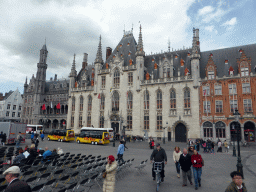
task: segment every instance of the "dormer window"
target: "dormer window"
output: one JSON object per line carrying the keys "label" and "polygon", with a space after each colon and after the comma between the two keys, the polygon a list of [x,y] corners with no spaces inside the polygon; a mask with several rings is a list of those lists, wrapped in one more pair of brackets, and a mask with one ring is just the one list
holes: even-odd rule
{"label": "dormer window", "polygon": [[131,53],[130,50],[128,54],[130,57]]}
{"label": "dormer window", "polygon": [[208,80],[214,79],[214,71],[208,71]]}
{"label": "dormer window", "polygon": [[228,64],[228,60],[225,60],[225,64]]}
{"label": "dormer window", "polygon": [[182,59],[181,58],[180,63],[181,67],[184,67],[184,60]]}
{"label": "dormer window", "polygon": [[229,71],[229,75],[232,76],[234,75],[234,70],[232,66],[230,66]]}
{"label": "dormer window", "polygon": [[241,74],[242,78],[244,76],[249,76],[249,72],[248,67],[245,67],[241,68]]}

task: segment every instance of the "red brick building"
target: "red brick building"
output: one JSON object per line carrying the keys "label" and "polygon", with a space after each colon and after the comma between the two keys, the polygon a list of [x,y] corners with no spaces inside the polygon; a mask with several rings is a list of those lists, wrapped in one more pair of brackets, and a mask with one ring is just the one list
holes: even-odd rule
{"label": "red brick building", "polygon": [[200,115],[201,137],[205,139],[212,138],[215,142],[218,138],[222,140],[232,140],[236,139],[236,132],[234,129],[234,125],[235,119],[233,115],[234,110],[237,108],[240,114],[239,124],[241,131],[240,139],[249,142],[255,142],[256,109],[256,77],[255,68],[256,56],[255,52],[256,48],[256,44],[239,47],[236,47],[210,51],[201,53],[200,66],[200,73],[201,79],[200,90]]}

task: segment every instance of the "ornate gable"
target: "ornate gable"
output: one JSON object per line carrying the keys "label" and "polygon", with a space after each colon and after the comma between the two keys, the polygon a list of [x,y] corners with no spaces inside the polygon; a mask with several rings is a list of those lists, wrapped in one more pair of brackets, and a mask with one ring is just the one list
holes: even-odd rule
{"label": "ornate gable", "polygon": [[244,50],[240,49],[239,51],[241,54],[240,58],[237,59],[238,69],[238,71],[241,77],[246,77],[250,76],[251,70],[251,59],[250,57],[246,57],[245,52],[244,54]]}
{"label": "ornate gable", "polygon": [[213,55],[212,52],[209,56],[209,58],[205,69],[206,71],[206,78],[207,76],[208,80],[215,79],[215,78],[217,74],[217,68],[215,64],[214,63],[213,58],[212,60]]}

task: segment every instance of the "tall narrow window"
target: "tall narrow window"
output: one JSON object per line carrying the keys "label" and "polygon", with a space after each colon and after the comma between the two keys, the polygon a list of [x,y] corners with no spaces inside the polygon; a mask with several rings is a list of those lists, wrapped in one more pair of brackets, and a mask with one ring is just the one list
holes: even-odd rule
{"label": "tall narrow window", "polygon": [[241,70],[241,76],[243,77],[244,76],[248,76],[249,74],[249,72],[248,67],[242,67]]}
{"label": "tall narrow window", "polygon": [[208,137],[213,137],[213,124],[210,122],[204,122],[203,127],[204,133],[204,137],[210,138]]}
{"label": "tall narrow window", "polygon": [[106,76],[102,76],[101,79],[102,77],[102,89],[105,89],[106,80]]}
{"label": "tall narrow window", "polygon": [[215,95],[222,95],[222,85],[215,85],[214,89],[215,87]]}
{"label": "tall narrow window", "polygon": [[26,107],[24,107],[23,110],[23,114],[25,117],[26,113]]}
{"label": "tall narrow window", "polygon": [[203,96],[209,96],[210,94],[210,87],[208,86],[203,86]]}
{"label": "tall narrow window", "polygon": [[237,90],[236,85],[234,82],[233,84],[229,84],[229,93],[230,95],[237,94]]}
{"label": "tall narrow window", "polygon": [[162,115],[158,114],[160,115],[157,115],[157,130],[162,130]]}
{"label": "tall narrow window", "polygon": [[172,109],[176,109],[176,93],[174,89],[172,89],[170,93],[170,108]]}
{"label": "tall narrow window", "polygon": [[112,97],[112,111],[119,111],[119,93],[116,91],[114,91]]}
{"label": "tall narrow window", "polygon": [[131,92],[129,90],[128,94],[127,105],[127,109],[132,109],[133,107],[133,96]]}
{"label": "tall narrow window", "polygon": [[73,97],[72,100],[72,111],[75,111],[75,97]]}
{"label": "tall narrow window", "polygon": [[230,100],[230,103],[231,113],[234,113],[235,111],[236,108],[237,110],[237,100]]}
{"label": "tall narrow window", "polygon": [[226,137],[225,130],[225,124],[222,122],[220,121],[215,124],[216,130],[216,138],[225,138]]}
{"label": "tall narrow window", "polygon": [[252,100],[250,99],[244,99],[244,112],[252,112]]}
{"label": "tall narrow window", "polygon": [[162,109],[162,92],[163,91],[159,90],[157,92],[157,109]]}
{"label": "tall narrow window", "polygon": [[205,101],[203,102],[204,108],[204,113],[210,113],[211,111],[210,105],[210,101]]}
{"label": "tall narrow window", "polygon": [[16,105],[13,105],[13,110],[16,110]]}
{"label": "tall narrow window", "polygon": [[209,80],[214,79],[214,71],[208,71],[208,78]]}
{"label": "tall narrow window", "polygon": [[250,93],[250,83],[242,83],[242,92],[246,94],[246,93]]}
{"label": "tall narrow window", "polygon": [[216,108],[216,113],[222,113],[223,111],[223,101],[221,100],[217,100],[216,102],[215,100]]}
{"label": "tall narrow window", "polygon": [[82,128],[82,114],[80,114],[79,117],[79,128]]}
{"label": "tall narrow window", "polygon": [[105,95],[103,94],[101,94],[100,108],[100,110],[104,110],[105,108]]}
{"label": "tall narrow window", "polygon": [[189,88],[185,88],[184,93],[184,108],[186,109],[190,108],[190,92]]}
{"label": "tall narrow window", "polygon": [[80,111],[83,111],[83,97],[81,95],[80,100]]}
{"label": "tall narrow window", "polygon": [[91,127],[91,115],[92,114],[88,113],[87,118],[87,127]]}
{"label": "tall narrow window", "polygon": [[149,109],[149,92],[146,90],[144,94],[144,109]]}
{"label": "tall narrow window", "polygon": [[7,109],[10,109],[11,105],[12,104],[8,104],[7,107]]}
{"label": "tall narrow window", "polygon": [[92,98],[90,94],[88,97],[88,111],[91,111],[92,109]]}
{"label": "tall narrow window", "polygon": [[72,114],[71,119],[71,127],[74,127],[74,116]]}
{"label": "tall narrow window", "polygon": [[104,116],[101,116],[100,119],[100,128],[104,128]]}
{"label": "tall narrow window", "polygon": [[133,74],[134,73],[130,72],[128,74],[128,86],[132,86],[133,84]]}
{"label": "tall narrow window", "polygon": [[132,128],[132,115],[128,115],[127,118],[127,129],[131,130]]}
{"label": "tall narrow window", "polygon": [[115,88],[119,88],[120,82],[120,74],[119,69],[116,69],[114,73],[114,86]]}
{"label": "tall narrow window", "polygon": [[144,128],[145,130],[149,130],[149,116],[150,115],[146,114],[144,116]]}
{"label": "tall narrow window", "polygon": [[10,112],[8,110],[6,113],[6,117],[9,117]]}

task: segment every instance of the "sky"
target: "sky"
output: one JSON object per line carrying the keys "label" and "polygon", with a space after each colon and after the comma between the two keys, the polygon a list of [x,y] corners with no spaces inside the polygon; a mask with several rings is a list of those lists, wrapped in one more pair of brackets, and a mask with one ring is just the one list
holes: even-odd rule
{"label": "sky", "polygon": [[106,47],[115,48],[123,36],[123,31],[130,31],[133,27],[133,34],[137,42],[140,26],[142,26],[142,34],[145,54],[157,53],[168,50],[168,39],[170,42],[171,50],[187,48],[192,46],[192,42],[193,28],[199,28],[201,51],[205,51],[256,43],[256,12],[254,11],[256,7],[256,1],[248,0],[233,1],[219,0],[126,0],[68,0],[0,0],[0,92],[4,93],[18,88],[22,94],[26,77],[28,77],[28,83],[31,76],[36,74],[40,50],[46,41],[48,52],[47,65],[47,81],[57,73],[58,78],[68,78],[73,60],[74,52],[76,55],[76,67],[78,71],[82,68],[83,53],[88,53],[88,63],[92,64],[95,60],[100,34],[102,38],[103,60],[105,60],[105,54]]}

